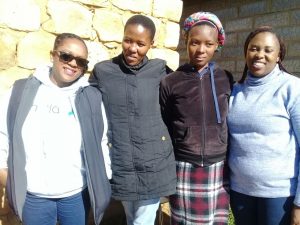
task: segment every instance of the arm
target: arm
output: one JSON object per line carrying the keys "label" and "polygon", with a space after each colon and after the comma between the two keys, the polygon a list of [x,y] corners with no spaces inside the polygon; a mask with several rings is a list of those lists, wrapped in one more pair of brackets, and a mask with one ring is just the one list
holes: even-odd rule
{"label": "arm", "polygon": [[[292,127],[298,144],[298,149],[297,147],[298,153],[296,154],[300,154],[299,152],[300,150],[300,94],[299,94],[292,106],[290,111],[290,115]],[[294,202],[294,206],[292,210],[291,217],[291,225],[300,225],[300,170],[298,176],[298,181],[296,194]],[[300,162],[296,162],[299,164],[300,164]]]}
{"label": "arm", "polygon": [[110,150],[108,144],[108,139],[107,135],[108,131],[108,123],[106,115],[106,112],[103,103],[103,101],[101,105],[102,111],[102,112],[104,127],[103,135],[102,139],[101,144],[104,160],[106,171],[106,172],[108,179],[110,179],[112,178],[111,161]]}
{"label": "arm", "polygon": [[0,183],[1,187],[6,185],[7,173],[7,163],[8,155],[9,143],[7,127],[7,120],[6,122],[7,117],[7,113],[9,101],[11,93],[10,89],[2,98],[0,104]]}
{"label": "arm", "polygon": [[161,109],[162,117],[169,131],[170,136],[172,137],[172,132],[171,115],[172,117],[171,111],[171,107],[170,100],[171,102],[170,93],[168,87],[166,83],[166,80],[163,78],[160,84],[160,98],[159,100]]}
{"label": "arm", "polygon": [[92,69],[91,75],[90,75],[88,80],[91,85],[91,86],[95,86],[98,87],[99,81],[97,74],[97,70],[96,72],[97,68],[96,70],[97,65],[96,64],[93,70]]}

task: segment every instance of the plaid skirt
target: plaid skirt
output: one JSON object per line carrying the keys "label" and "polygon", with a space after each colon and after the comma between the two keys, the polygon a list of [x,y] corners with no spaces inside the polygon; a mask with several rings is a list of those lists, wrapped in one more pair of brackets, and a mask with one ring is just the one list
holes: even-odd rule
{"label": "plaid skirt", "polygon": [[176,163],[177,171],[177,189],[176,194],[170,196],[171,220],[171,225],[222,225],[228,223],[229,205],[229,193],[228,170],[226,164],[224,167],[224,161],[219,162],[207,167],[196,167],[189,163],[177,161]]}

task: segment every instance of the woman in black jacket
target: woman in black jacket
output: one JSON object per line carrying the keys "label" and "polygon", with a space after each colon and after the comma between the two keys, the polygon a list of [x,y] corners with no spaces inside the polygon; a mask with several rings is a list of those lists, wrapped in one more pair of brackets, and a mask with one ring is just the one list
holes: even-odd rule
{"label": "woman in black jacket", "polygon": [[101,91],[108,121],[108,145],[111,151],[112,171],[112,177],[111,181],[113,198],[121,200],[125,210],[128,225],[138,224],[153,225],[161,197],[175,193],[176,181],[175,162],[171,140],[161,116],[159,101],[159,85],[161,80],[167,73],[166,62],[160,59],[149,60],[146,55],[148,51],[152,46],[155,33],[155,25],[147,16],[135,15],[128,20],[125,26],[122,44],[123,52],[118,56],[110,60],[98,63],[93,70],[90,81],[96,83]]}

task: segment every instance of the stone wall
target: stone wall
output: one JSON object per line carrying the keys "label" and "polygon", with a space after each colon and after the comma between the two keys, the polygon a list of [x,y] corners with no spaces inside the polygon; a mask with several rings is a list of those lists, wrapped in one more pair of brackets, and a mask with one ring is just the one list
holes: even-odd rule
{"label": "stone wall", "polygon": [[[72,32],[84,38],[89,49],[89,71],[93,68],[94,64],[100,61],[108,59],[121,53],[121,43],[123,32],[123,27],[128,18],[135,14],[141,14],[149,16],[155,23],[157,31],[155,38],[154,48],[150,50],[148,56],[151,58],[161,58],[165,59],[171,68],[176,69],[179,63],[179,55],[176,51],[179,40],[179,22],[181,17],[183,2],[179,0],[70,0],[0,0],[0,98],[15,80],[30,75],[37,65],[47,63],[49,63],[50,57],[49,53],[53,46],[54,39],[57,34],[65,32]],[[11,225],[18,224],[15,218],[10,211],[4,197],[4,189],[0,187],[0,225]]]}
{"label": "stone wall", "polygon": [[121,52],[121,43],[123,32],[123,27],[128,18],[134,14],[143,14],[149,16],[155,23],[157,30],[154,47],[148,54],[151,59],[156,57],[166,59],[168,64],[171,68],[176,69],[179,62],[179,54],[175,51],[179,41],[179,22],[181,15],[183,2],[180,0],[72,0],[0,0],[0,97],[15,79],[28,76],[34,69],[38,65],[42,63],[48,63],[50,58],[49,52],[52,48],[55,36],[57,34],[65,32],[72,32],[84,38],[89,48],[89,70],[92,69],[95,63],[115,56]]}
{"label": "stone wall", "polygon": [[[180,24],[188,16],[192,13],[198,11],[210,11],[216,14],[220,19],[225,29],[227,37],[225,45],[221,52],[220,52],[215,55],[216,60],[219,64],[233,73],[236,79],[241,76],[244,66],[243,46],[246,38],[250,31],[261,25],[270,25],[274,27],[276,32],[283,38],[287,48],[287,54],[283,63],[290,73],[300,76],[300,1],[298,0],[241,0],[203,0],[199,1],[195,0],[184,0],[183,13]],[[180,56],[180,64],[187,60],[187,56],[185,52],[185,44],[181,37],[179,50]]]}

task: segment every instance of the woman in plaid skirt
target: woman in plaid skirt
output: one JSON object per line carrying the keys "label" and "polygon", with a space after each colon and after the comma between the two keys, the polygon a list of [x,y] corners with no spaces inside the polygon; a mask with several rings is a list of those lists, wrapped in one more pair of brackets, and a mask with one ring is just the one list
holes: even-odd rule
{"label": "woman in plaid skirt", "polygon": [[215,53],[224,45],[225,35],[222,25],[216,15],[208,12],[199,12],[191,15],[185,20],[183,29],[185,35],[189,62],[181,66],[174,72],[164,78],[161,83],[160,98],[163,116],[172,138],[177,164],[177,193],[170,196],[171,220],[173,225],[200,225],[227,224],[229,203],[227,167],[225,161],[227,149],[227,130],[226,119],[228,108],[228,101],[231,91],[233,80],[230,73],[221,69],[218,65],[211,61]]}

